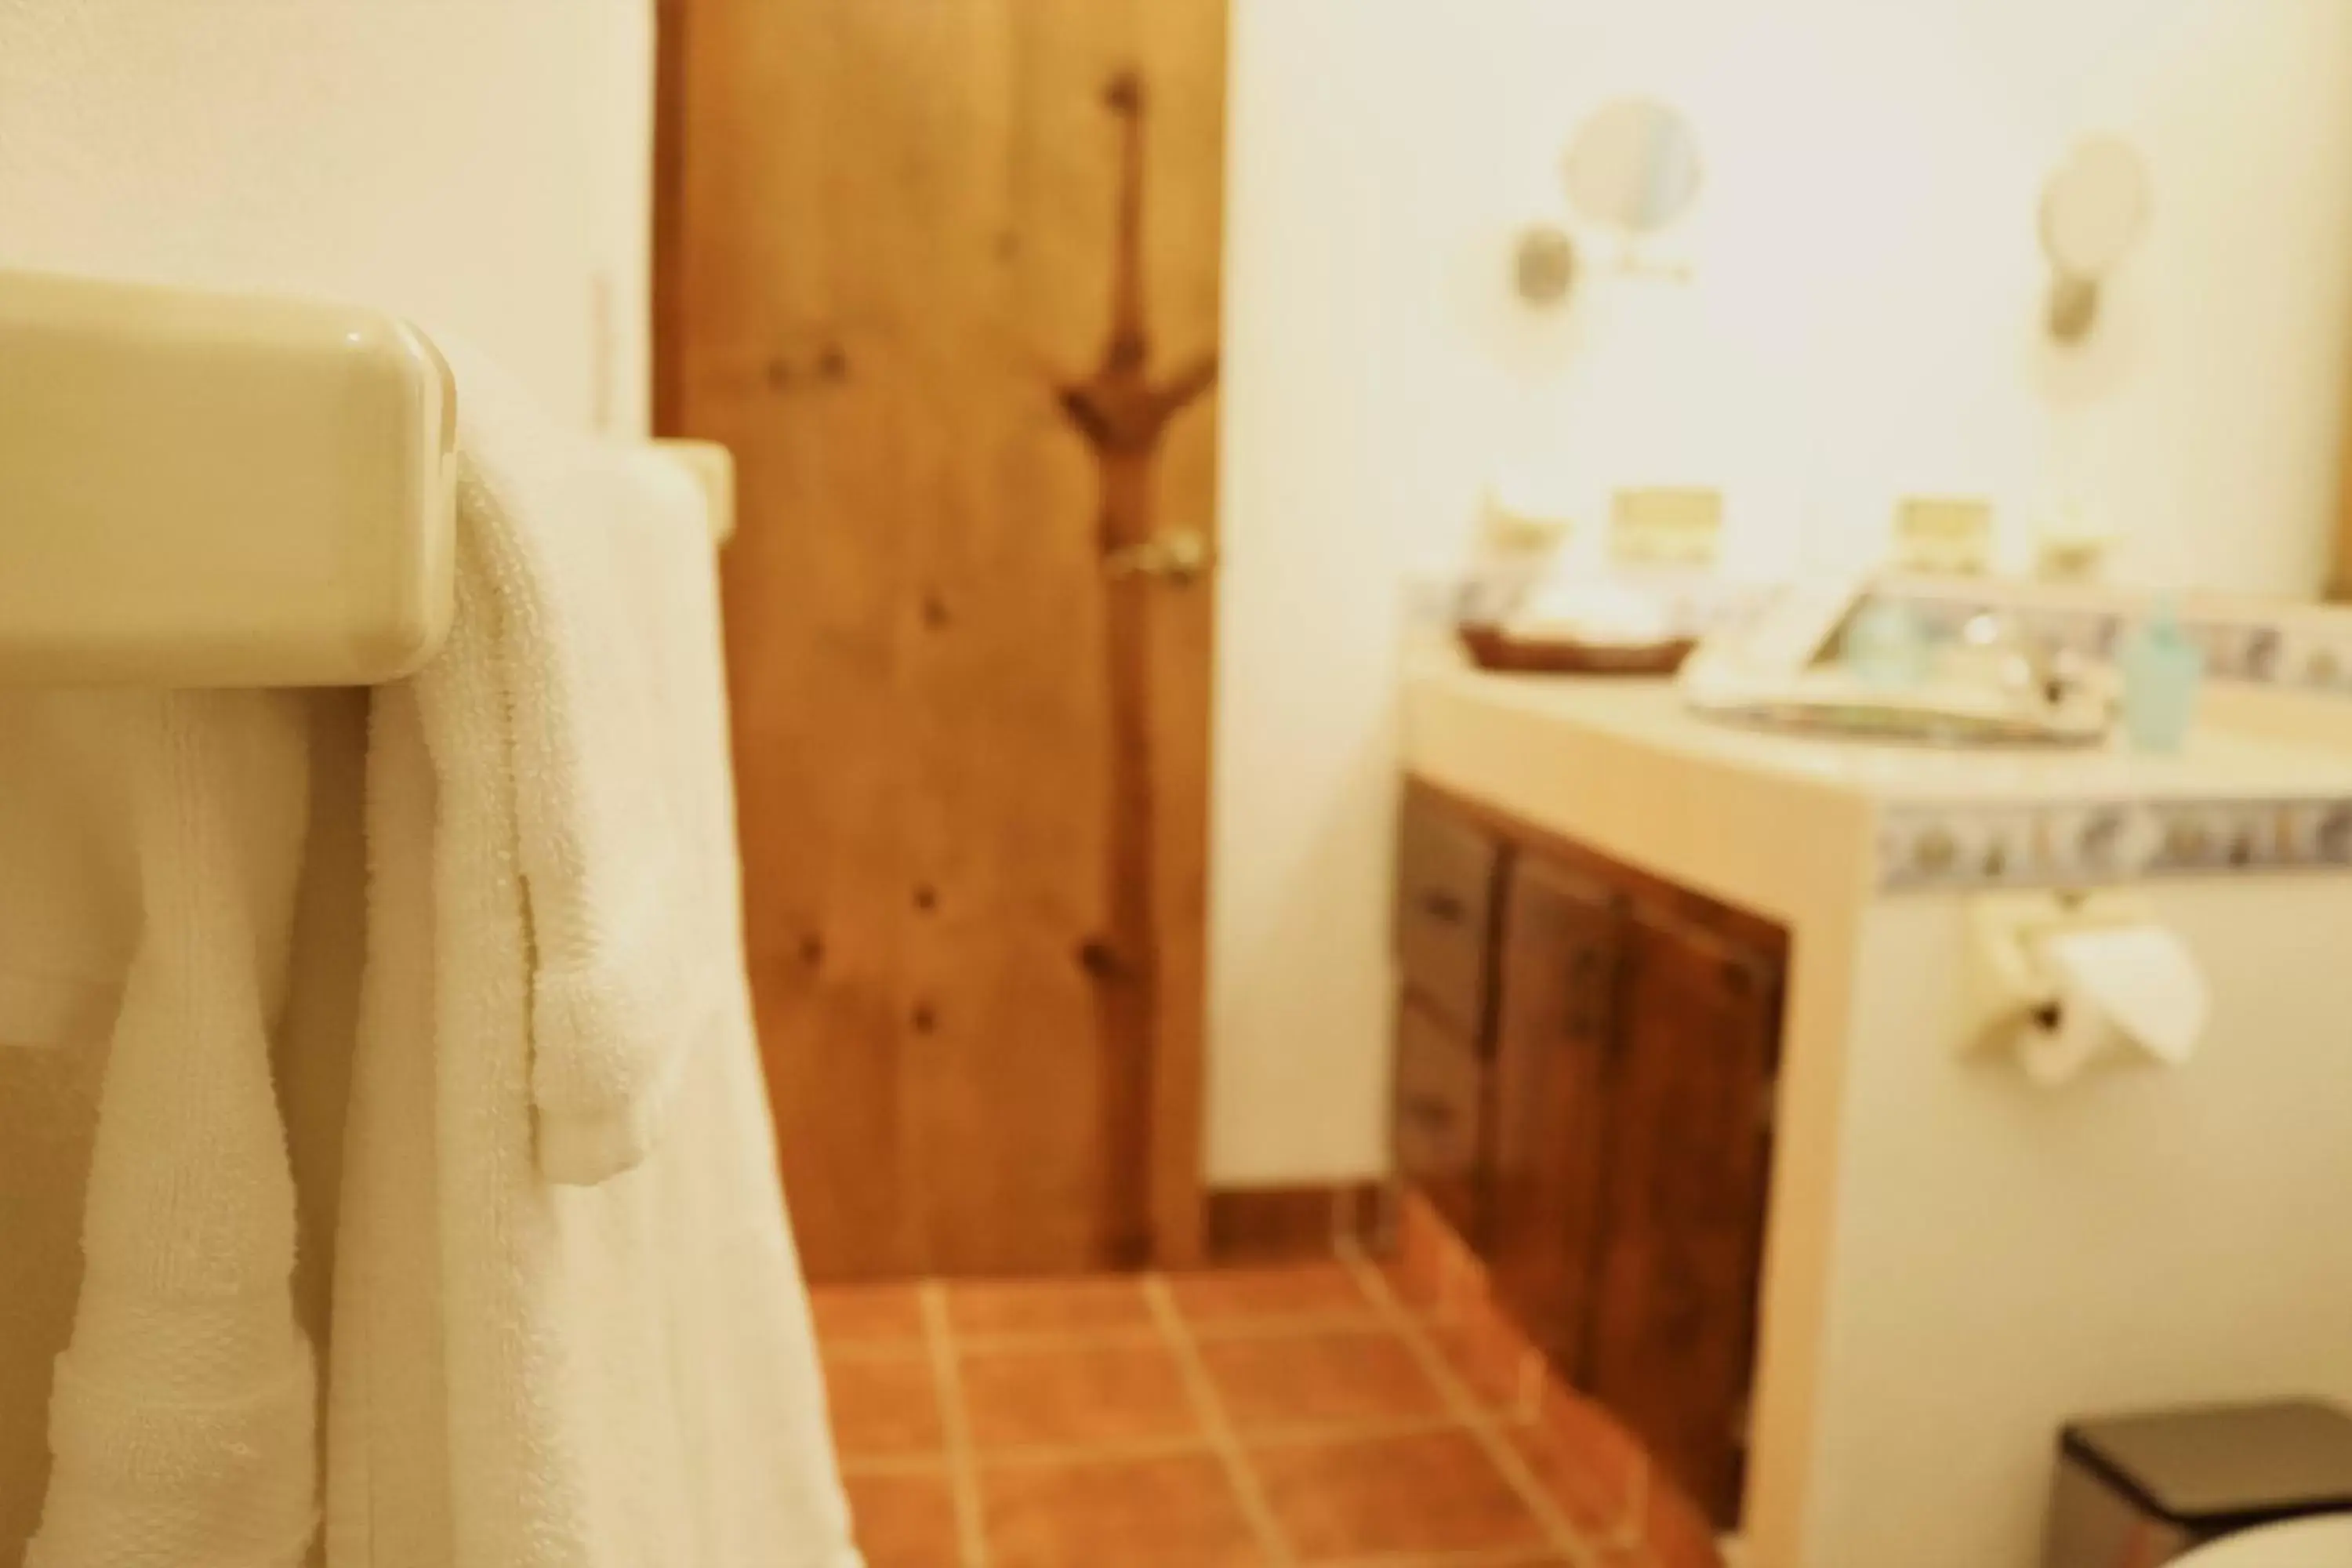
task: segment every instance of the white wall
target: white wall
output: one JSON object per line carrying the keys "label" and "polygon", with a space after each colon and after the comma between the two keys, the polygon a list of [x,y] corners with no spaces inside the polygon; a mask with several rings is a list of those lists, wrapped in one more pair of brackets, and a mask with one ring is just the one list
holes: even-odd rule
{"label": "white wall", "polygon": [[1759,1561],[1817,1568],[2022,1568],[2036,1561],[2057,1429],[2067,1418],[2133,1409],[2268,1397],[2352,1397],[2352,1245],[2334,1220],[2334,1198],[2352,1183],[2352,985],[2341,934],[2352,925],[2352,878],[2228,878],[2143,889],[2158,919],[2187,942],[2211,984],[2215,1012],[2199,1052],[2179,1069],[2101,1070],[2060,1091],[2034,1089],[2013,1064],[1964,1054],[1966,899],[1931,894],[1880,901],[1864,917],[1854,967],[1832,1285],[1820,1380],[1811,1391],[1814,1436],[1801,1546]]}
{"label": "white wall", "polygon": [[651,36],[650,0],[0,0],[0,266],[328,293],[389,306],[491,352],[562,413],[621,430],[643,429],[646,415]]}
{"label": "white wall", "polygon": [[[1765,572],[1849,560],[1870,549],[1898,493],[1976,493],[1997,502],[2008,556],[2022,559],[2033,514],[2065,495],[2122,530],[2119,576],[2250,590],[2312,590],[2325,573],[2352,323],[2352,5],[2328,0],[1239,0],[1234,26],[1227,293],[1210,1157],[1213,1180],[1234,1184],[1358,1175],[1384,1163],[1387,832],[1393,778],[1394,631],[1406,573],[1460,559],[1481,485],[1502,475],[1560,498],[1593,547],[1612,488],[1681,480],[1723,487],[1732,562]],[[1507,294],[1507,238],[1520,216],[1559,207],[1558,154],[1591,108],[1630,91],[1665,96],[1690,114],[1703,142],[1706,187],[1671,248],[1696,268],[1686,287],[1589,271],[1567,313],[1530,318]],[[2039,346],[2038,187],[2076,133],[2121,130],[2150,163],[2155,226],[2115,287],[2098,346],[2070,364]]]}

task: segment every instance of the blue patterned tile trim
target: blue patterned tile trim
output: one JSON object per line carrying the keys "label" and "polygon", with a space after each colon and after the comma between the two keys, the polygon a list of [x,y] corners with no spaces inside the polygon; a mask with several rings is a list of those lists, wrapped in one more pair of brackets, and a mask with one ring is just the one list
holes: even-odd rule
{"label": "blue patterned tile trim", "polygon": [[2170,877],[2255,874],[2299,870],[2352,870],[2352,795],[2294,798],[2111,800],[2088,802],[1902,803],[1882,806],[1879,823],[1876,886],[1889,892],[2060,885],[2098,885]]}

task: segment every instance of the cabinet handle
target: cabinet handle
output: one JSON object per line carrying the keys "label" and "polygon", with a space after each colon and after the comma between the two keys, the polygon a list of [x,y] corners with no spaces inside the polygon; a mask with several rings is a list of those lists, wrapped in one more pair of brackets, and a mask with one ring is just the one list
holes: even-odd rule
{"label": "cabinet handle", "polygon": [[1447,924],[1461,924],[1466,920],[1468,912],[1465,903],[1457,896],[1443,889],[1428,889],[1420,895],[1418,904],[1423,913],[1430,919]]}

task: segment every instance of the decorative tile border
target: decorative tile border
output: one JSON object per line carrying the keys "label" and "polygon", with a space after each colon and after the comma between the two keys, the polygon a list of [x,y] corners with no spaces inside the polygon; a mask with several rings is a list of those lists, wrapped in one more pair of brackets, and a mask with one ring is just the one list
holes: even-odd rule
{"label": "decorative tile border", "polygon": [[[2127,882],[2148,879],[2352,868],[2352,795],[2237,798],[2116,797],[2105,800],[1909,803],[1885,805],[1880,816],[1877,884],[1885,891]],[[2181,629],[2203,648],[2211,677],[2352,700],[2352,611],[2312,603],[2239,609],[2195,604],[2183,605]],[[2046,646],[2104,661],[2125,629],[2146,612],[2143,598],[2112,590],[2056,591],[2040,584],[1985,581],[1908,579],[1881,583],[1873,596],[1905,605],[1937,636],[1955,636],[1977,614],[1996,612]]]}
{"label": "decorative tile border", "polygon": [[1979,801],[1896,804],[1881,807],[1875,884],[1887,892],[2062,885],[2097,885],[2162,878],[2352,868],[2352,796],[2239,799],[2155,799],[1990,804]]}

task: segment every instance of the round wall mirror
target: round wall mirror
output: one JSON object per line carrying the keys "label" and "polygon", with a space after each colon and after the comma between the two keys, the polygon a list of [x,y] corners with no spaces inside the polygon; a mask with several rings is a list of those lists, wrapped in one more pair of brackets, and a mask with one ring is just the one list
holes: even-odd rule
{"label": "round wall mirror", "polygon": [[2056,275],[2050,301],[2049,326],[2060,342],[2074,342],[2086,334],[2097,317],[2100,281],[2124,260],[2146,233],[2152,204],[2145,163],[2133,146],[2114,136],[2095,136],[2080,142],[2051,177],[2043,192],[2040,214],[2041,242]]}
{"label": "round wall mirror", "polygon": [[1697,140],[1685,116],[1670,106],[1652,100],[1630,99],[1614,101],[1596,110],[1580,128],[1566,156],[1565,177],[1570,203],[1584,219],[1637,236],[1664,228],[1683,214],[1696,198],[1702,178]]}

